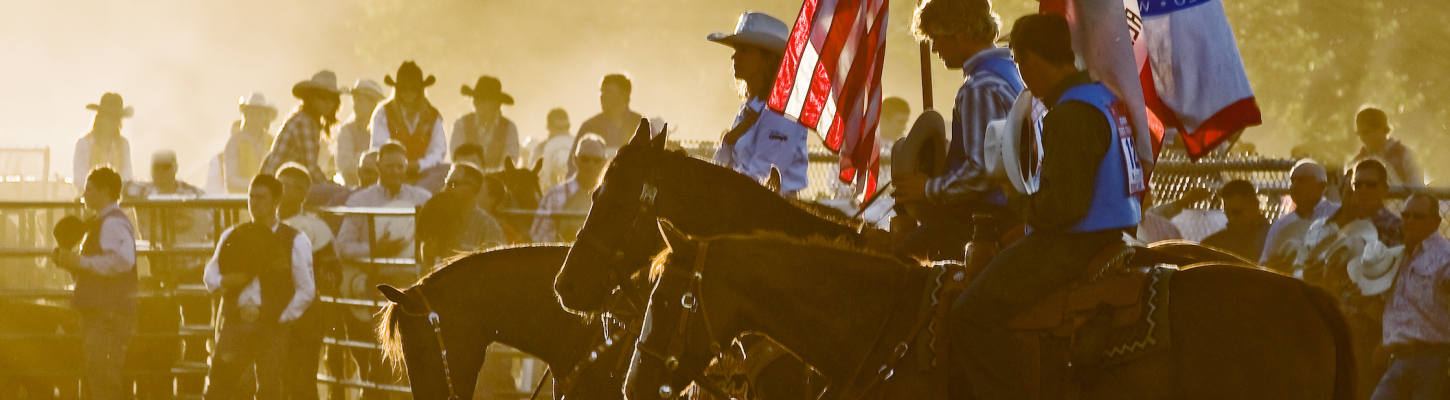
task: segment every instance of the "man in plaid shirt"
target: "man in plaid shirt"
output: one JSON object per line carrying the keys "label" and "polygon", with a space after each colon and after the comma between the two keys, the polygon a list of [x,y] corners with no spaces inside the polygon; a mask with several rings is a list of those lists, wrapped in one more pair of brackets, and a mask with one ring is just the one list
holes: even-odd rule
{"label": "man in plaid shirt", "polygon": [[293,95],[303,102],[289,117],[282,130],[277,136],[259,171],[261,175],[273,175],[284,163],[294,162],[304,166],[315,181],[309,199],[331,199],[331,193],[342,188],[331,181],[330,176],[323,172],[318,163],[322,138],[337,121],[336,114],[340,105],[340,91],[334,72],[324,70],[316,74],[309,80],[297,83],[292,89]]}

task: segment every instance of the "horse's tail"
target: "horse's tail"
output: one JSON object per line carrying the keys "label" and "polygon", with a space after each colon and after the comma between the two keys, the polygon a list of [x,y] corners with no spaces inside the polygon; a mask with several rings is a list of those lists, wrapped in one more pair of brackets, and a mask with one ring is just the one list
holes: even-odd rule
{"label": "horse's tail", "polygon": [[1305,283],[1304,289],[1312,305],[1328,327],[1333,340],[1336,356],[1335,383],[1333,400],[1353,400],[1356,396],[1358,375],[1351,331],[1344,315],[1338,306],[1338,301],[1326,291],[1322,289]]}

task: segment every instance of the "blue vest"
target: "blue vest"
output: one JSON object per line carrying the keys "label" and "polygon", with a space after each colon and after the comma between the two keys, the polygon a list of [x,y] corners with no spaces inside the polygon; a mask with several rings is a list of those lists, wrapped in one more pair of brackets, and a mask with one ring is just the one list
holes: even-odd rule
{"label": "blue vest", "polygon": [[1070,101],[1078,101],[1094,106],[1106,117],[1112,136],[1109,147],[1097,170],[1091,204],[1086,216],[1071,228],[1069,232],[1087,232],[1134,227],[1141,221],[1141,205],[1139,195],[1143,189],[1143,172],[1138,162],[1130,128],[1120,102],[1108,88],[1099,82],[1071,87],[1059,99],[1057,105]]}
{"label": "blue vest", "polygon": [[[1001,77],[1015,92],[1020,93],[1024,88],[1020,74],[1014,62],[1004,58],[988,57],[980,61],[971,72],[973,76],[984,71]],[[964,145],[965,133],[960,121],[954,120],[952,124],[952,136],[947,157],[947,171],[954,171],[967,162],[968,158]],[[1006,206],[1006,194],[999,188],[991,191],[983,201],[995,205]],[[961,115],[957,107],[961,105],[958,104],[954,106],[952,118],[956,119]]]}

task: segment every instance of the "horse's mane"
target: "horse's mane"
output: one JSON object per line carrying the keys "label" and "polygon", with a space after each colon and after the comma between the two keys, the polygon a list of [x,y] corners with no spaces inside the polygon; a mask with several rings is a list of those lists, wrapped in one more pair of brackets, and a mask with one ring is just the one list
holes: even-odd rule
{"label": "horse's mane", "polygon": [[[808,202],[784,197],[749,177],[713,163],[692,156],[682,150],[666,150],[661,152],[659,171],[664,174],[674,175],[688,181],[708,182],[713,185],[719,185],[730,192],[749,197],[747,201],[751,204],[784,204],[792,207],[783,209],[792,209],[799,212],[801,217],[809,216],[840,226],[844,229],[855,231],[859,224],[849,220],[842,220],[835,216],[822,213],[812,208]],[[619,156],[628,159],[628,154],[634,153],[637,149],[621,149]]]}
{"label": "horse's mane", "polygon": [[[485,268],[464,268],[467,267],[493,265],[483,259],[508,255],[507,252],[497,252],[502,250],[521,249],[547,249],[561,247],[557,245],[518,244],[501,246],[493,248],[463,253],[450,257],[441,262],[409,288],[429,285],[444,281],[458,281],[460,276],[467,273],[482,273]],[[400,310],[396,310],[397,304],[389,302],[380,310],[380,321],[376,329],[380,351],[385,359],[389,361],[396,372],[401,372],[403,357],[402,341],[398,323],[399,315],[404,313]],[[476,257],[478,262],[464,264],[460,261]]]}
{"label": "horse's mane", "polygon": [[[889,255],[876,252],[858,246],[846,238],[832,238],[819,235],[814,235],[803,238],[787,235],[779,232],[762,230],[747,234],[732,234],[718,235],[705,238],[691,238],[691,245],[706,241],[714,243],[729,242],[746,242],[750,243],[747,247],[753,247],[777,245],[793,246],[800,252],[829,252],[850,254],[852,258],[862,260],[862,264],[876,265],[880,264],[893,265],[898,264],[905,267],[922,266],[920,262],[908,263],[904,260]],[[651,265],[650,274],[651,281],[657,279],[672,254],[672,250],[668,247],[655,257]]]}

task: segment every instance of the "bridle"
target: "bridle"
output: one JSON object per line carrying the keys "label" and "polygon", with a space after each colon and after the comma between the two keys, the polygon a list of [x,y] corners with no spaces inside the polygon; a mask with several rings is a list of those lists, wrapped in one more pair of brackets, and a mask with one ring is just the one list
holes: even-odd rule
{"label": "bridle", "polygon": [[[666,377],[659,391],[660,398],[669,398],[677,394],[671,384],[674,372],[678,369],[680,357],[683,353],[689,332],[695,319],[701,320],[710,342],[709,349],[718,359],[723,353],[703,306],[703,273],[709,244],[708,240],[699,243],[692,272],[686,274],[667,267],[663,268],[659,282],[663,283],[666,276],[682,277],[690,280],[680,298],[682,309],[674,331],[662,349],[653,348],[641,338],[636,345],[636,353],[656,359],[665,365]],[[859,393],[862,398],[876,385],[893,376],[896,363],[906,355],[921,328],[931,321],[929,314],[924,314],[916,320],[903,340],[898,342],[881,366],[862,383],[857,379],[889,330],[889,322],[904,298],[912,294],[901,290],[884,320],[865,356],[852,373],[842,392],[842,398],[849,398],[850,393]],[[698,386],[720,398],[730,398],[725,391],[716,386],[699,372],[695,372],[692,378]],[[820,392],[823,397],[832,385],[828,381],[826,390]],[[907,280],[903,278],[897,286],[906,286]]]}
{"label": "bridle", "polygon": [[421,286],[414,286],[413,290],[422,301],[425,307],[428,319],[430,324],[439,349],[446,383],[449,395],[449,400],[455,400],[460,399],[456,392],[448,359],[448,352],[441,333],[442,328],[439,315],[434,310],[427,298],[423,293]]}
{"label": "bridle", "polygon": [[[589,347],[589,355],[577,363],[566,376],[556,378],[561,382],[560,389],[561,393],[569,393],[580,374],[591,366],[604,354],[616,345],[626,342],[626,338],[630,335],[638,336],[640,330],[637,326],[632,328],[625,321],[618,319],[612,319],[613,324],[608,320],[602,320],[602,335],[595,339]],[[415,286],[412,290],[423,302],[433,333],[440,352],[444,375],[449,395],[448,400],[457,400],[461,399],[458,395],[452,378],[447,349],[441,333],[442,329],[440,317],[432,307],[427,297],[423,294],[421,286]],[[533,393],[537,396],[546,378],[552,371],[552,365],[540,379]],[[629,353],[622,353],[621,359],[616,362],[616,369],[626,361]],[[609,328],[614,325],[618,325],[620,329],[611,331]]]}
{"label": "bridle", "polygon": [[[684,351],[687,335],[696,316],[702,321],[710,341],[709,348],[716,358],[723,358],[722,347],[716,339],[702,305],[703,270],[710,241],[701,241],[699,245],[695,263],[692,272],[684,277],[689,281],[680,300],[682,309],[674,332],[670,336],[663,349],[652,348],[642,340],[636,344],[636,353],[653,358],[663,363],[666,373],[665,379],[658,392],[660,398],[669,399],[679,394],[672,386],[674,372],[678,370],[680,357]],[[690,378],[700,387],[720,399],[730,399],[729,395],[696,370]],[[663,271],[660,282],[664,280],[666,275],[678,276],[683,275],[667,267]]]}
{"label": "bridle", "polygon": [[[653,221],[656,217],[656,199],[658,192],[658,175],[656,169],[651,169],[646,174],[637,202],[637,207],[629,227],[615,244],[613,249],[603,243],[602,238],[584,237],[586,232],[581,230],[576,245],[587,240],[586,247],[601,257],[609,260],[607,264],[609,284],[620,287],[626,294],[626,299],[637,309],[643,309],[647,303],[644,298],[635,291],[630,289],[627,281],[621,278],[619,271],[624,261],[625,255],[625,246],[631,244],[635,234],[639,229],[641,221]],[[646,215],[651,217],[646,219]]]}

